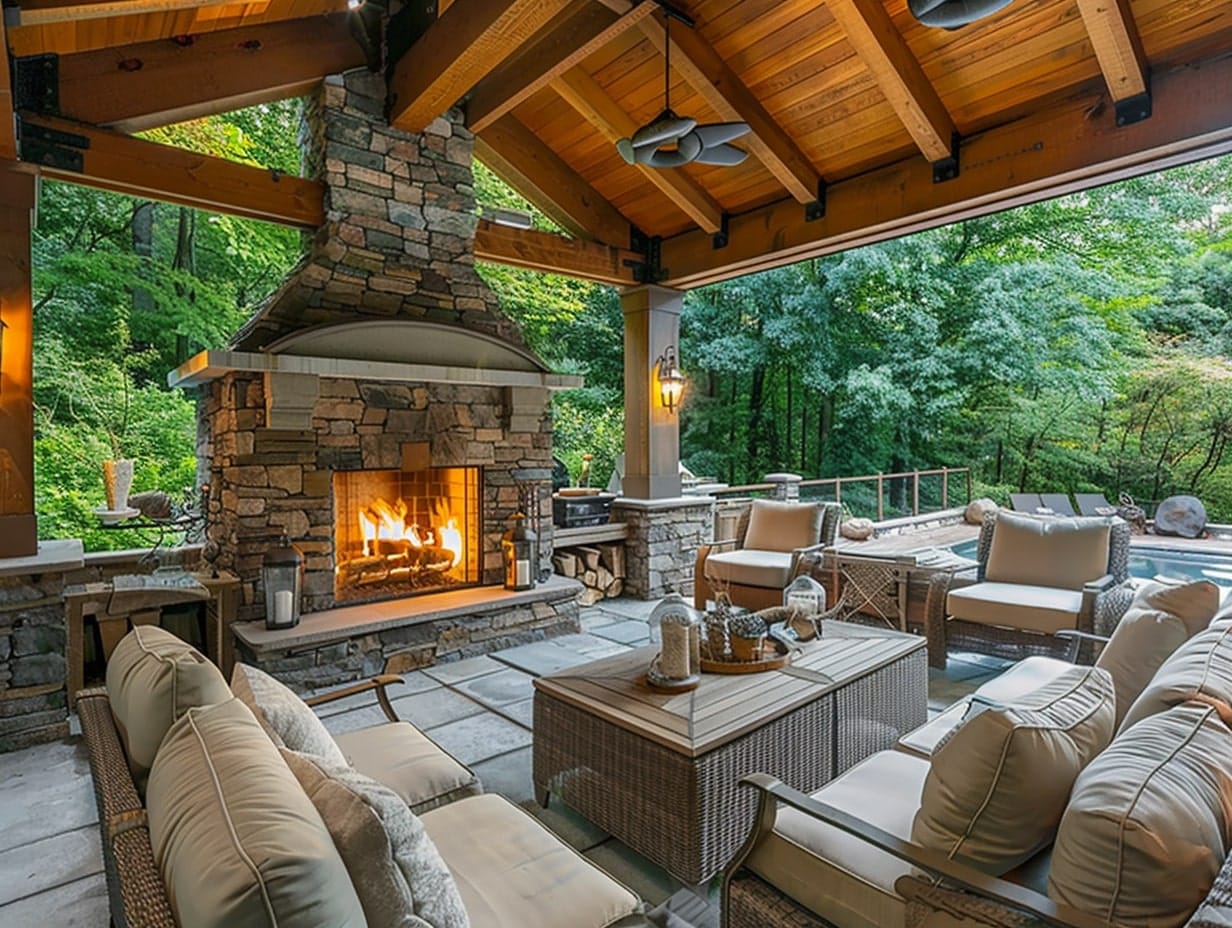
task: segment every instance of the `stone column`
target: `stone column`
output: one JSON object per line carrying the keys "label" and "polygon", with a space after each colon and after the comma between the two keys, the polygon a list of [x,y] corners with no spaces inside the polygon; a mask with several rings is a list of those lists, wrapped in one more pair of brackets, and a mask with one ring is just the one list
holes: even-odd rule
{"label": "stone column", "polygon": [[683,295],[681,291],[654,286],[644,286],[622,291],[621,302],[624,316],[625,390],[625,470],[622,493],[626,498],[652,500],[680,497],[681,487],[679,472],[679,413],[662,407],[656,375],[657,359],[670,346],[678,346],[679,324]]}
{"label": "stone column", "polygon": [[647,600],[659,598],[671,592],[678,592],[688,599],[692,597],[696,556],[699,546],[710,541],[712,533],[714,498],[704,496],[657,500],[616,499],[612,507],[612,520],[627,524],[625,596]]}

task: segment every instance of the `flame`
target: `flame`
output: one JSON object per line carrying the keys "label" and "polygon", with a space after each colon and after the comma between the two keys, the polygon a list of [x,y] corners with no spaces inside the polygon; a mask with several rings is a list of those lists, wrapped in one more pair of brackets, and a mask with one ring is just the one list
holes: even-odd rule
{"label": "flame", "polygon": [[416,523],[407,524],[408,509],[404,500],[399,499],[391,503],[382,498],[378,498],[358,510],[358,516],[366,555],[377,554],[378,541],[407,541],[413,548],[436,547],[449,551],[452,555],[451,569],[461,563],[463,552],[463,540],[456,518],[449,516],[447,503],[439,501],[434,505],[434,517],[441,526],[437,531],[438,539],[430,529],[425,530]]}

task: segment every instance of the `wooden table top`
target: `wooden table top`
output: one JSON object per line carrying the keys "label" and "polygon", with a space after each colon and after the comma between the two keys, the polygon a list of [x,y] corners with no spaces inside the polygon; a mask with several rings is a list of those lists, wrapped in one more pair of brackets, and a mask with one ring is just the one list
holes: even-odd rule
{"label": "wooden table top", "polygon": [[735,675],[704,673],[696,690],[675,694],[652,690],[645,682],[645,672],[658,650],[652,645],[616,655],[533,680],[535,689],[684,755],[697,758],[856,679],[926,646],[922,637],[841,622],[826,622],[821,640],[804,644],[780,670]]}

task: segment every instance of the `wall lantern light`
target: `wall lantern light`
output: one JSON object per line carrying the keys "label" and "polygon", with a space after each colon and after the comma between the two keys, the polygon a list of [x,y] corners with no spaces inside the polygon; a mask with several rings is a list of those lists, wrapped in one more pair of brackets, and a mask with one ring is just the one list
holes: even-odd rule
{"label": "wall lantern light", "polygon": [[669,345],[659,357],[656,362],[656,377],[659,387],[661,403],[669,412],[673,412],[679,407],[686,381],[685,377],[679,369],[674,345]]}

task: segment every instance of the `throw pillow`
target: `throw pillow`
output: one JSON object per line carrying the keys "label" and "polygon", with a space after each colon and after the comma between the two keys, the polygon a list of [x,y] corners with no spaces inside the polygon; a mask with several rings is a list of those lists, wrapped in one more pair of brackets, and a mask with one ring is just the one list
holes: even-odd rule
{"label": "throw pillow", "polygon": [[1198,693],[1232,705],[1232,624],[1221,622],[1194,636],[1180,646],[1161,665],[1145,688],[1124,714],[1119,731],[1124,732],[1144,719],[1186,701]]}
{"label": "throw pillow", "polygon": [[283,757],[323,819],[347,867],[370,927],[397,926],[401,928],[468,928],[469,920],[452,875],[419,820],[393,791],[349,767],[334,767],[316,757],[283,749]]}
{"label": "throw pillow", "polygon": [[322,722],[303,700],[278,680],[254,667],[236,662],[233,670],[231,688],[234,695],[247,705],[278,746],[318,756],[337,766],[346,766],[346,759]]}
{"label": "throw pillow", "polygon": [[1051,841],[1063,814],[1072,784],[1083,768],[1110,742],[1114,729],[1114,691],[1108,672],[1094,667],[1071,667],[1046,685],[1017,699],[1012,705],[993,705],[965,719],[933,753],[919,809],[912,825],[912,840],[993,875],[1002,875],[1029,858]]}
{"label": "throw pillow", "polygon": [[1052,852],[1048,896],[1112,924],[1134,928],[1180,928],[1207,895],[1228,853],[1232,814],[1227,798],[1232,795],[1232,733],[1211,707],[1187,703],[1143,720],[1121,735],[1078,777]]}
{"label": "throw pillow", "polygon": [[1111,522],[1103,518],[1042,517],[1003,510],[997,513],[985,574],[987,581],[1079,590],[1087,583],[1098,579],[1107,573]]}
{"label": "throw pillow", "polygon": [[742,547],[748,549],[788,552],[819,543],[824,507],[816,504],[791,503],[757,499],[752,502],[748,526]]}
{"label": "throw pillow", "polygon": [[1097,659],[1096,666],[1106,669],[1111,675],[1116,692],[1117,724],[1119,724],[1165,660],[1184,642],[1207,627],[1215,613],[1220,599],[1220,589],[1209,580],[1180,584],[1146,582],[1139,587],[1130,606]]}

